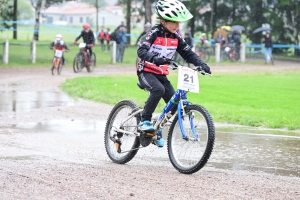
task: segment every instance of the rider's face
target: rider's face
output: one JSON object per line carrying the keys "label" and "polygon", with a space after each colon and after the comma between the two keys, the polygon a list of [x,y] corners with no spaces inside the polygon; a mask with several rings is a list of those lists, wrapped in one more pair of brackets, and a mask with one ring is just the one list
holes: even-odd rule
{"label": "rider's face", "polygon": [[180,22],[174,22],[163,20],[161,20],[161,22],[167,30],[171,32],[171,33],[175,33],[179,28],[180,24]]}
{"label": "rider's face", "polygon": [[90,29],[88,28],[89,29],[84,29],[84,30],[86,33],[89,32]]}

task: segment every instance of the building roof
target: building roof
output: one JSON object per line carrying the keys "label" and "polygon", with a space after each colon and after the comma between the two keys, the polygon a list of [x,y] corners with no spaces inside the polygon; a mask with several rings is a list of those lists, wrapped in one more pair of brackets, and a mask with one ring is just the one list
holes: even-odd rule
{"label": "building roof", "polygon": [[[45,14],[52,14],[71,15],[90,15],[96,13],[96,9],[91,5],[87,3],[71,1],[69,1],[59,6],[51,6],[42,12]],[[101,8],[101,10],[103,9],[108,11],[114,14],[116,14],[116,10],[121,10],[123,9],[119,6],[109,6]]]}

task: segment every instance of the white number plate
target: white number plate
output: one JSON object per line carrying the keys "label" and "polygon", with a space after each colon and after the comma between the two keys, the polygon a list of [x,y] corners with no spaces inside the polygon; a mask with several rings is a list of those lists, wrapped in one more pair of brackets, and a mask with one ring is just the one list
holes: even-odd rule
{"label": "white number plate", "polygon": [[197,71],[196,71],[192,69],[187,67],[179,66],[178,71],[178,83],[177,88],[183,90],[196,93],[199,93],[199,84]]}
{"label": "white number plate", "polygon": [[55,53],[55,57],[61,58],[63,53],[62,51],[58,50],[56,50]]}

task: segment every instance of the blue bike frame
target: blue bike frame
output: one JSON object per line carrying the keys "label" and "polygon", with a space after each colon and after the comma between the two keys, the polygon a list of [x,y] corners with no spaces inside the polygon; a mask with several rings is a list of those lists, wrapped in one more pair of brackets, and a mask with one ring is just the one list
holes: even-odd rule
{"label": "blue bike frame", "polygon": [[[184,105],[190,105],[190,104],[187,100],[187,92],[179,89],[172,97],[165,107],[164,108],[162,112],[159,116],[155,124],[156,126],[155,128],[159,127],[158,126],[164,118],[164,117],[177,103],[177,108],[178,120],[182,136],[183,139],[187,140],[189,139],[186,134],[184,128],[183,124],[184,112]],[[189,115],[189,120],[192,132],[194,136],[194,140],[197,141],[198,141],[199,136],[198,135],[196,132],[194,125],[194,120],[192,114]]]}

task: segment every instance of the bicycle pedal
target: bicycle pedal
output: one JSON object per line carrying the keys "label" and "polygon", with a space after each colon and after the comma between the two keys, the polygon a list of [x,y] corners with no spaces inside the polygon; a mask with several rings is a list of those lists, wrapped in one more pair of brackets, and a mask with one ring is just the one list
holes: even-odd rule
{"label": "bicycle pedal", "polygon": [[145,137],[154,137],[155,135],[156,134],[152,133],[149,132],[145,134]]}

